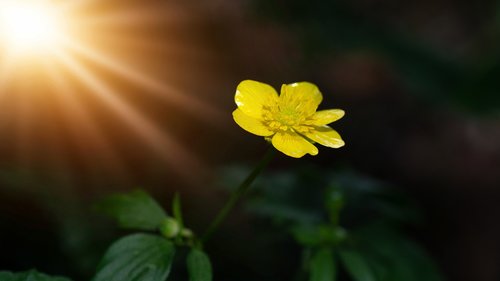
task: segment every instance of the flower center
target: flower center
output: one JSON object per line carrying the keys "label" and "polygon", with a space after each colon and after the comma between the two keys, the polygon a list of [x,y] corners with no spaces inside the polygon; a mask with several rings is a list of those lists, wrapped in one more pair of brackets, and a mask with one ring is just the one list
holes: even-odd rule
{"label": "flower center", "polygon": [[312,130],[314,128],[306,123],[307,118],[302,114],[296,110],[289,108],[280,108],[277,106],[272,107],[264,107],[264,112],[263,117],[264,121],[268,128],[276,132],[279,131],[294,131],[300,133],[306,133]]}

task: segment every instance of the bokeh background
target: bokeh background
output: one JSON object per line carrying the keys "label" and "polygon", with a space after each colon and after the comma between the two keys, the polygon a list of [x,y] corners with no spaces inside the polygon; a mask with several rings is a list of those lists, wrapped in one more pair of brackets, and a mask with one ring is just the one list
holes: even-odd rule
{"label": "bokeh background", "polygon": [[[380,0],[290,1],[236,0],[198,1],[89,1],[78,10],[78,17],[97,20],[85,28],[95,50],[103,50],[104,57],[112,58],[119,66],[76,54],[75,58],[127,106],[113,106],[97,89],[86,85],[93,80],[60,66],[60,79],[53,79],[33,63],[25,62],[10,74],[3,73],[0,112],[0,270],[23,270],[34,268],[50,273],[67,275],[77,280],[87,280],[107,245],[121,233],[113,223],[92,210],[93,202],[111,193],[142,187],[150,192],[167,208],[175,191],[181,192],[187,217],[194,230],[202,231],[227,197],[227,191],[217,185],[219,168],[242,163],[256,163],[267,147],[266,141],[242,131],[231,119],[235,86],[243,79],[254,79],[278,87],[285,82],[310,81],[318,85],[324,96],[323,108],[343,108],[347,115],[334,125],[348,144],[339,150],[322,148],[318,156],[293,159],[280,156],[271,164],[271,171],[313,166],[330,171],[349,170],[388,184],[412,198],[421,210],[425,222],[409,230],[409,235],[422,244],[435,260],[447,280],[491,281],[500,279],[500,51],[500,7],[496,1],[465,1],[431,0],[411,1]],[[286,280],[290,275],[288,266],[297,264],[299,256],[286,240],[274,249],[262,234],[262,222],[240,208],[230,219],[208,250],[212,250],[217,280]],[[274,260],[264,259],[259,251],[269,251]],[[312,187],[304,184],[304,192],[313,192]],[[141,74],[138,78],[123,69]]]}

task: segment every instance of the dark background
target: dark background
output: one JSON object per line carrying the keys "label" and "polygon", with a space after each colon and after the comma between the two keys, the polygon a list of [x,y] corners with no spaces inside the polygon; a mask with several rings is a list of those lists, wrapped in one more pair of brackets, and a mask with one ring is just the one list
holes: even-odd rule
{"label": "dark background", "polygon": [[[111,223],[92,211],[92,202],[110,193],[144,187],[166,206],[175,191],[180,191],[185,203],[186,214],[195,230],[202,231],[226,197],[226,192],[214,184],[218,167],[235,163],[255,163],[267,147],[264,141],[243,131],[231,119],[235,86],[243,79],[255,79],[279,88],[282,83],[310,81],[318,85],[324,96],[323,108],[343,108],[347,115],[334,125],[348,145],[338,150],[321,148],[318,156],[296,160],[280,156],[270,168],[277,169],[313,164],[328,169],[343,167],[388,183],[413,197],[422,210],[427,222],[411,234],[434,256],[447,280],[491,281],[500,279],[500,118],[500,7],[496,1],[397,1],[393,0],[309,1],[150,1],[120,1],[90,2],[77,12],[87,19],[110,13],[126,14],[118,22],[90,25],[85,36],[96,50],[100,49],[131,69],[167,87],[161,89],[141,79],[133,79],[99,62],[77,55],[78,61],[113,89],[114,93],[157,129],[149,139],[142,136],[148,125],[125,118],[69,70],[61,70],[62,81],[70,85],[62,91],[46,73],[28,65],[15,71],[1,87],[0,138],[0,270],[23,270],[35,267],[50,273],[65,274],[79,280],[87,279],[108,243],[120,234]],[[215,268],[221,279],[242,275],[249,279],[267,276],[287,276],[287,265],[296,264],[296,255],[277,254],[277,261],[259,260],[258,255],[241,256],[245,250],[270,248],[249,216],[240,210],[214,239]],[[61,92],[74,98],[86,117],[81,119],[74,108],[53,93]]]}

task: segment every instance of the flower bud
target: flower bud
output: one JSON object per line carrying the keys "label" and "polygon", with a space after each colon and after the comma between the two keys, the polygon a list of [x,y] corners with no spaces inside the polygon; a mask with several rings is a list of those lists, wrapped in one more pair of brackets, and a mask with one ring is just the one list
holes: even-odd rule
{"label": "flower bud", "polygon": [[193,237],[193,233],[192,230],[188,229],[189,228],[184,228],[183,230],[182,228],[180,235],[185,238],[189,238]]}
{"label": "flower bud", "polygon": [[172,238],[176,237],[179,233],[180,232],[180,228],[179,224],[174,218],[168,217],[161,224],[159,228],[161,234],[167,238]]}

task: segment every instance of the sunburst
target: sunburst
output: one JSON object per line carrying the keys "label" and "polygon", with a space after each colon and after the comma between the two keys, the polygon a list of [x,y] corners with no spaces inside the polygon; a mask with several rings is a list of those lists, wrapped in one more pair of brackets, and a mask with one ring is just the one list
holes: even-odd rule
{"label": "sunburst", "polygon": [[2,1],[0,5],[0,28],[4,45],[9,55],[15,54],[26,55],[26,52],[32,52],[45,51],[53,48],[62,43],[64,36],[64,27],[63,20],[57,12],[52,6],[36,1]]}
{"label": "sunburst", "polygon": [[[78,123],[86,133],[109,152],[109,159],[120,163],[120,155],[112,149],[113,145],[95,120],[90,114],[90,110],[78,102],[78,98],[72,95],[82,89],[99,101],[128,126],[130,133],[140,137],[146,146],[153,150],[164,159],[171,169],[190,180],[194,171],[201,171],[203,167],[200,160],[166,131],[161,129],[127,99],[122,96],[115,80],[109,81],[101,75],[102,69],[122,79],[124,83],[132,83],[143,91],[167,103],[185,107],[191,113],[206,120],[217,120],[221,113],[211,105],[177,89],[165,82],[155,79],[153,73],[149,73],[133,62],[137,53],[128,56],[126,43],[118,50],[114,44],[111,48],[108,42],[111,38],[134,45],[161,47],[153,40],[147,43],[138,30],[153,26],[160,27],[165,23],[165,18],[158,8],[144,5],[139,10],[137,5],[131,7],[121,1],[115,2],[116,8],[108,6],[102,9],[103,2],[92,0],[58,1],[42,0],[0,0],[0,99],[13,93],[24,96],[16,98],[23,109],[19,114],[29,114],[30,106],[22,105],[29,102],[30,98],[42,100],[26,92],[36,92],[40,90],[20,82],[30,78],[31,84],[41,80],[53,94],[47,94],[46,100],[51,99]],[[23,128],[30,127],[25,115],[18,117]],[[26,143],[29,136],[19,134],[19,143]],[[12,91],[16,84],[22,84],[22,90]],[[20,149],[28,151],[27,145],[23,145]],[[73,135],[77,134],[78,129],[73,129]],[[97,65],[100,69],[93,69]],[[30,129],[23,129],[24,133]]]}

